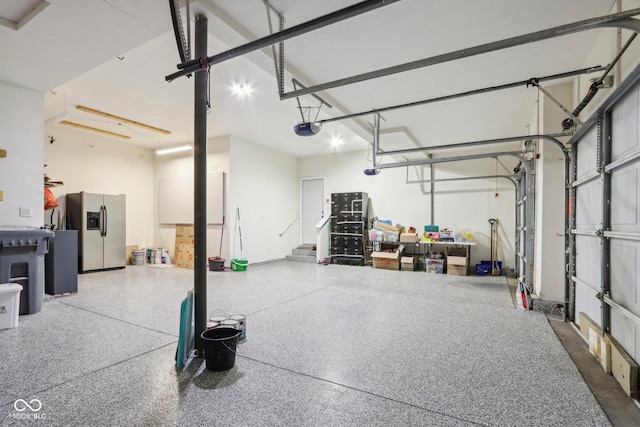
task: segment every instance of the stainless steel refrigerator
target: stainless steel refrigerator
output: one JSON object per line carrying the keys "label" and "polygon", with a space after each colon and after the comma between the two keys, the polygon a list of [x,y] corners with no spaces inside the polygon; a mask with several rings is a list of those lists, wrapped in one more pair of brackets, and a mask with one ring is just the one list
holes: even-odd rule
{"label": "stainless steel refrigerator", "polygon": [[125,195],[112,195],[81,192],[66,195],[66,208],[67,228],[78,230],[78,271],[82,273],[90,271],[118,268],[124,268],[126,263],[126,202]]}

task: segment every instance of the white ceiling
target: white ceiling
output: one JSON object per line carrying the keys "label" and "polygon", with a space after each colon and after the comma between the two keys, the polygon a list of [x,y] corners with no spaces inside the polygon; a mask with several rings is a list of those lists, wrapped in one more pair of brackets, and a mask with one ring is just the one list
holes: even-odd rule
{"label": "white ceiling", "polygon": [[[24,5],[43,9],[17,30],[0,25],[0,80],[45,92],[45,119],[67,111],[66,120],[131,136],[129,143],[154,148],[173,146],[193,140],[193,79],[181,77],[168,84],[163,77],[174,72],[179,59],[171,24],[168,1],[152,0],[26,0],[22,2],[0,2],[0,22],[19,22],[28,12]],[[309,86],[370,71],[610,13],[615,0],[533,0],[524,5],[513,0],[447,1],[404,0],[286,41],[285,48],[287,92],[292,75]],[[589,31],[328,90],[320,94],[336,106],[332,110],[322,108],[320,119],[563,72],[597,64],[584,63],[598,33],[614,29]],[[365,148],[371,140],[367,124],[373,117],[327,123],[320,134],[307,139],[295,135],[291,127],[301,120],[295,99],[279,101],[273,63],[266,49],[211,67],[211,111],[208,122],[208,136],[234,135],[299,157]],[[524,87],[384,113],[382,128],[403,130],[382,134],[381,143],[384,148],[411,148],[416,143],[425,146],[526,134],[538,92]],[[208,51],[210,56],[270,34],[263,0],[192,0],[190,14],[203,13],[208,17]],[[303,1],[271,0],[271,4],[284,15],[287,28],[358,2],[345,0]],[[77,104],[172,131],[169,136],[156,133],[75,110]],[[252,84],[252,96],[236,97],[229,90],[233,82]],[[55,134],[62,124],[47,123],[46,134]],[[312,97],[302,97],[302,105],[318,105]],[[333,136],[343,140],[337,148],[330,143]]]}

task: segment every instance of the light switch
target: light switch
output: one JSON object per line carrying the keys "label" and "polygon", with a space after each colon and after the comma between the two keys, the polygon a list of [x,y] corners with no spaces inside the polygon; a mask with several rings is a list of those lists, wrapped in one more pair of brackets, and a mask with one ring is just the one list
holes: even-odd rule
{"label": "light switch", "polygon": [[22,208],[21,206],[20,211],[20,216],[23,217],[31,217],[32,215],[32,209],[30,208]]}

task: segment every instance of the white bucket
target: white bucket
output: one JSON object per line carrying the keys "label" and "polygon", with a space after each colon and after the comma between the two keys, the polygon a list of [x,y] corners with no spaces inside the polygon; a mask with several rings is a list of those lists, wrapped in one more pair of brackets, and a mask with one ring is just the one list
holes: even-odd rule
{"label": "white bucket", "polygon": [[155,264],[160,264],[162,263],[161,258],[161,250],[159,249],[154,249],[153,252],[152,256],[154,261],[152,262]]}
{"label": "white bucket", "polygon": [[229,319],[237,321],[238,325],[237,329],[241,330],[242,332],[241,336],[240,337],[241,340],[246,338],[246,316],[244,315],[233,315],[229,316]]}
{"label": "white bucket", "polygon": [[135,250],[133,251],[132,252],[132,257],[133,257],[132,261],[132,265],[144,265],[145,261],[145,250]]}
{"label": "white bucket", "polygon": [[226,320],[221,321],[219,326],[224,327],[229,327],[240,330],[239,329],[239,324],[237,320],[228,319],[224,319]]}

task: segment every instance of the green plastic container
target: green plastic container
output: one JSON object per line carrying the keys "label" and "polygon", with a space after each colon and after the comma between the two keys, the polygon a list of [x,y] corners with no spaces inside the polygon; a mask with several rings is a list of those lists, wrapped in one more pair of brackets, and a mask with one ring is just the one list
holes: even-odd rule
{"label": "green plastic container", "polygon": [[232,259],[231,262],[232,271],[246,271],[248,264],[248,260],[244,259]]}

